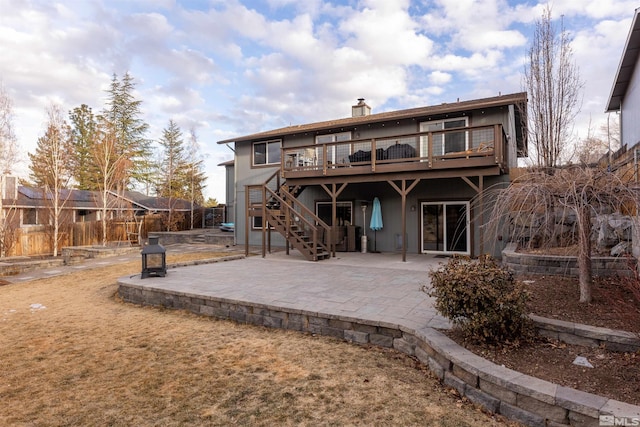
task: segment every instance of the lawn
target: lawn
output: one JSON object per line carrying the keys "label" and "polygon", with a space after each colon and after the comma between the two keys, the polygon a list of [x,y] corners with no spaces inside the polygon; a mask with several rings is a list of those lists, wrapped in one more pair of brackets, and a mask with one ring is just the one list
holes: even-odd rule
{"label": "lawn", "polygon": [[[244,325],[197,316],[186,312],[124,304],[116,295],[118,277],[139,272],[139,262],[82,271],[69,275],[0,287],[0,425],[111,425],[115,426],[230,425],[391,425],[478,426],[505,425],[501,419],[483,413],[442,385],[414,359],[391,350],[358,346],[334,339]],[[198,257],[210,258],[211,252],[167,259],[170,263]]]}

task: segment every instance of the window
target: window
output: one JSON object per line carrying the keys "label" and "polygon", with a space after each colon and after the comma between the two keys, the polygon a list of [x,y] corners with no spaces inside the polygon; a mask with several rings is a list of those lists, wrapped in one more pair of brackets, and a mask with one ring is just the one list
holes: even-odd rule
{"label": "window", "polygon": [[22,220],[23,225],[36,225],[37,223],[37,210],[32,208],[33,209],[24,209],[23,212],[23,222]]}
{"label": "window", "polygon": [[422,234],[422,252],[431,253],[436,252],[466,254],[470,253],[469,203],[467,202],[424,202],[421,204],[422,214],[421,222]]}
{"label": "window", "polygon": [[[342,163],[346,163],[349,154],[351,154],[350,150],[351,144],[339,144],[337,145],[332,145],[327,148],[327,159],[329,164]],[[316,144],[336,143],[351,140],[351,132],[342,132],[339,133],[316,136]],[[322,163],[323,150],[319,148],[316,156],[319,162]]]}
{"label": "window", "polygon": [[[434,134],[432,139],[434,156],[440,156],[449,153],[466,151],[468,147],[467,131],[462,130],[458,132],[438,133]],[[425,122],[420,123],[420,132],[436,132],[442,130],[464,127],[468,127],[468,117],[449,119]],[[421,137],[421,157],[428,157],[428,138],[426,135]]]}
{"label": "window", "polygon": [[253,144],[253,165],[266,165],[279,164],[281,157],[281,140],[271,140],[273,141],[257,142]]}
{"label": "window", "polygon": [[[262,229],[263,221],[263,217],[261,216],[254,216],[253,215],[252,220],[251,226],[253,230],[260,230]],[[268,228],[273,229],[273,226],[269,225]]]}
{"label": "window", "polygon": [[[346,225],[353,225],[352,202],[342,201],[344,202],[336,202],[336,219],[339,226]],[[332,224],[332,202],[316,202],[316,215],[330,227]]]}

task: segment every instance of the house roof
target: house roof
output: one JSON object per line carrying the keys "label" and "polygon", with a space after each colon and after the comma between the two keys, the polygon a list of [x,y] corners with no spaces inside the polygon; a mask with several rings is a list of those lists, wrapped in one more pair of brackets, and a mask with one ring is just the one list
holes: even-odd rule
{"label": "house roof", "polygon": [[620,109],[629,85],[631,79],[633,75],[640,51],[640,8],[636,8],[633,20],[627,39],[626,43],[609,98],[609,102],[607,106],[606,112],[616,111]]}
{"label": "house roof", "polygon": [[[64,202],[64,209],[83,209],[94,210],[100,208],[100,196],[98,192],[85,190],[69,189],[64,189],[60,191],[60,197]],[[37,188],[19,185],[17,199],[13,200],[6,199],[7,207],[9,205],[22,208],[39,208],[50,205],[51,202],[44,202],[52,198],[51,193],[47,193],[41,188]],[[131,209],[142,209],[150,211],[168,211],[170,206],[168,198],[158,197],[151,197],[135,191],[127,191],[122,196],[114,192],[110,192],[110,196],[117,198],[121,197],[126,201],[134,205]],[[174,211],[189,211],[191,208],[191,202],[181,199],[172,199],[171,202]]]}
{"label": "house roof", "polygon": [[231,160],[226,161],[218,164],[218,166],[233,166],[235,161],[233,160],[235,159],[231,159]]}
{"label": "house roof", "polygon": [[503,106],[528,101],[526,92],[510,94],[474,100],[451,103],[445,103],[437,105],[379,113],[365,116],[353,117],[285,127],[273,130],[218,141],[218,144],[222,144],[244,142],[298,134],[306,132],[318,132],[331,130],[337,127],[352,126],[410,118],[464,111]]}
{"label": "house roof", "polygon": [[[181,199],[171,199],[163,197],[156,197],[148,196],[136,191],[126,191],[121,195],[124,199],[146,210],[153,211],[165,211],[169,210],[169,206],[172,205],[174,211],[189,211],[191,208],[191,204],[189,201]],[[110,192],[113,196],[118,196],[118,194],[114,192]]]}

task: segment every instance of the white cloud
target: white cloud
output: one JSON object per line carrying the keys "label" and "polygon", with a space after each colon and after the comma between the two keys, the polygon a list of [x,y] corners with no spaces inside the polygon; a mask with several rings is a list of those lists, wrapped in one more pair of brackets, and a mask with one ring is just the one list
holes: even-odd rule
{"label": "white cloud", "polygon": [[445,84],[451,81],[452,77],[453,76],[449,73],[444,72],[440,71],[435,71],[431,73],[430,72],[429,78],[432,83],[440,85]]}
{"label": "white cloud", "polygon": [[[150,138],[157,138],[170,118],[175,118],[185,132],[190,125],[198,128],[206,154],[212,197],[224,198],[223,169],[213,165],[232,157],[230,151],[213,143],[217,140],[285,125],[348,116],[355,99],[365,97],[375,112],[519,91],[528,37],[546,2],[530,3],[502,0],[416,1],[348,0],[320,1],[267,0],[263,2],[216,0],[201,2],[140,0],[135,2],[95,0],[89,2],[0,0],[0,77],[14,101],[20,144],[33,148],[45,116],[45,109],[53,100],[68,109],[85,103],[100,111],[113,72],[121,76],[129,70],[135,79],[145,118],[151,125]],[[600,120],[636,5],[630,0],[554,0],[553,16],[564,14],[564,24],[573,33],[575,58],[585,82],[585,102],[577,125],[582,128],[589,117]]]}

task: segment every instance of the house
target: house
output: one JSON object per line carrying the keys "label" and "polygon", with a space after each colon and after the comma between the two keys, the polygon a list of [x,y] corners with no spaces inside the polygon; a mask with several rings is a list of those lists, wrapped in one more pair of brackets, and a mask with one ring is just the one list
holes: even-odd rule
{"label": "house", "polygon": [[638,65],[640,60],[640,7],[635,13],[613,84],[606,109],[608,113],[615,112],[619,113],[621,147],[618,152],[609,157],[608,161],[613,162],[614,167],[618,169],[623,168],[625,177],[629,179],[633,179],[638,183],[638,165],[640,150],[640,121],[637,117],[640,113],[640,69]]}
{"label": "house", "polygon": [[[298,248],[309,260],[317,260],[339,251],[375,250],[401,253],[404,261],[407,253],[463,254],[477,256],[486,249],[481,225],[486,222],[482,197],[488,187],[509,181],[509,169],[517,165],[517,157],[526,155],[526,92],[495,97],[373,114],[362,98],[353,106],[351,117],[314,123],[286,127],[224,140],[218,143],[234,145],[234,175],[232,183],[236,241],[251,245],[274,246]],[[374,198],[380,202],[384,226],[379,230],[369,229]]]}
{"label": "house", "polygon": [[[43,189],[20,185],[15,177],[0,176],[0,211],[3,220],[0,229],[0,247],[16,247],[19,255],[34,255],[49,252],[50,233],[47,228],[52,223],[53,207],[52,195]],[[107,219],[127,218],[132,223],[130,227],[125,224],[122,233],[135,240],[140,230],[141,219],[148,214],[159,214],[168,212],[181,213],[186,219],[192,208],[191,203],[186,200],[147,196],[135,191],[127,191],[120,193],[109,191],[107,195]],[[72,189],[65,189],[60,191],[61,208],[60,223],[67,225],[100,221],[103,217],[102,192]],[[98,242],[75,242],[74,236],[69,236],[63,242],[68,245],[83,244],[92,244]],[[4,239],[18,240],[18,246]],[[43,241],[37,244],[32,243],[39,239]],[[84,232],[78,234],[85,236]]]}

